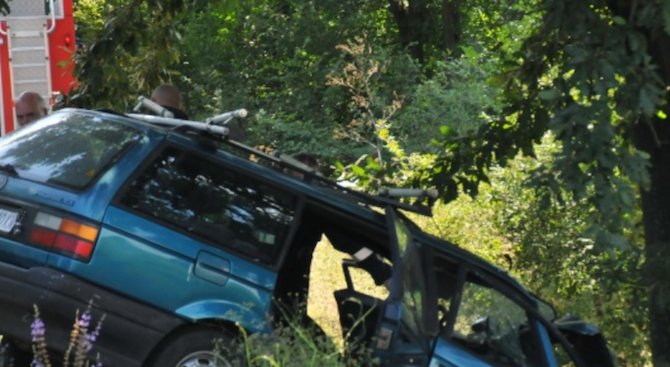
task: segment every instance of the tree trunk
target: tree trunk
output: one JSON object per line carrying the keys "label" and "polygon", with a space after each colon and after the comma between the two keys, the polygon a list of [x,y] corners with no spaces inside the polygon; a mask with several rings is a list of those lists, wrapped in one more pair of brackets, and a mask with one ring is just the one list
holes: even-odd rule
{"label": "tree trunk", "polygon": [[[646,124],[639,124],[636,128],[637,147],[649,153],[652,166],[650,170],[651,178],[651,187],[641,193],[642,201],[643,219],[645,234],[645,275],[649,293],[649,327],[654,366],[659,367],[670,367],[670,299],[670,169],[666,166],[670,160],[670,125],[656,121],[650,126]],[[666,141],[661,145],[656,145],[657,138]]]}
{"label": "tree trunk", "polygon": [[[641,191],[644,229],[645,233],[645,275],[649,293],[649,327],[654,367],[670,367],[670,177],[670,124],[655,117],[650,124],[640,123],[635,127],[634,135],[637,148],[650,154],[650,164],[651,188]],[[654,61],[659,67],[659,72],[666,85],[670,85],[670,50],[666,47],[670,41],[666,33],[650,38],[650,52]]]}
{"label": "tree trunk", "polygon": [[460,0],[442,0],[442,17],[443,39],[444,49],[454,49],[457,45],[459,40],[460,18]]}
{"label": "tree trunk", "polygon": [[397,25],[400,37],[400,42],[403,47],[409,48],[410,54],[417,61],[422,64],[424,60],[424,48],[427,38],[425,26],[428,14],[427,7],[428,0],[409,0],[406,8],[402,0],[389,0],[389,10],[393,15]]}

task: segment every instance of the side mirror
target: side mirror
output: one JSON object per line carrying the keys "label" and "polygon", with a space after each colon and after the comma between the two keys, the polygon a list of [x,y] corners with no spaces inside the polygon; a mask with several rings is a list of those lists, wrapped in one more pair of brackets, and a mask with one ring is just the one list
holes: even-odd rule
{"label": "side mirror", "polygon": [[491,338],[491,329],[490,320],[488,316],[477,318],[470,326],[473,333],[467,337],[470,341],[476,343],[479,347],[484,347],[489,345]]}
{"label": "side mirror", "polygon": [[490,331],[490,322],[489,317],[481,317],[477,319],[471,324],[471,330],[476,333],[485,333],[488,337],[488,335]]}

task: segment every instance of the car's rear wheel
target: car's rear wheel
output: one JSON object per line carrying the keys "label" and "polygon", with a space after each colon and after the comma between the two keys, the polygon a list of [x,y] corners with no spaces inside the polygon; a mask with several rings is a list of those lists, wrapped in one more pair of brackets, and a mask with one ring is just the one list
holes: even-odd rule
{"label": "car's rear wheel", "polygon": [[230,367],[231,363],[226,353],[214,354],[215,340],[221,340],[223,346],[230,346],[233,340],[232,335],[228,331],[205,327],[199,327],[184,331],[170,338],[157,347],[149,361],[145,365],[145,367]]}
{"label": "car's rear wheel", "polygon": [[[177,362],[175,367],[215,367],[228,366],[229,364],[225,361],[221,360],[211,352],[202,351],[198,351],[190,354],[186,356],[181,360]],[[217,359],[219,359],[219,363],[217,363]]]}

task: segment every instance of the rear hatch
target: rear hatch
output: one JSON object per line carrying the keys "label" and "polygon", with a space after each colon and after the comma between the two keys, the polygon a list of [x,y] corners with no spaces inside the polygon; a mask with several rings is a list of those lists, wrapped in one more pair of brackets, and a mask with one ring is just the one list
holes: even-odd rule
{"label": "rear hatch", "polygon": [[99,225],[108,204],[116,191],[136,166],[152,149],[147,138],[148,129],[117,116],[84,110],[66,109],[54,113],[41,120],[0,138],[0,261],[24,267],[46,264],[51,253],[55,253],[86,262],[90,259],[97,236]]}

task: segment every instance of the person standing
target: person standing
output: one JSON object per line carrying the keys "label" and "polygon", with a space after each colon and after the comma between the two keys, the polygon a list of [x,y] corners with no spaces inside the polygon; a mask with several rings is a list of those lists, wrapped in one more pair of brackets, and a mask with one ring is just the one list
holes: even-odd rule
{"label": "person standing", "polygon": [[47,115],[48,113],[48,108],[43,98],[37,93],[29,91],[24,92],[16,99],[15,104],[16,121],[19,127],[22,127]]}
{"label": "person standing", "polygon": [[188,116],[184,110],[182,96],[180,91],[176,86],[169,84],[162,84],[155,88],[152,93],[150,99],[173,113],[175,118],[188,120]]}

